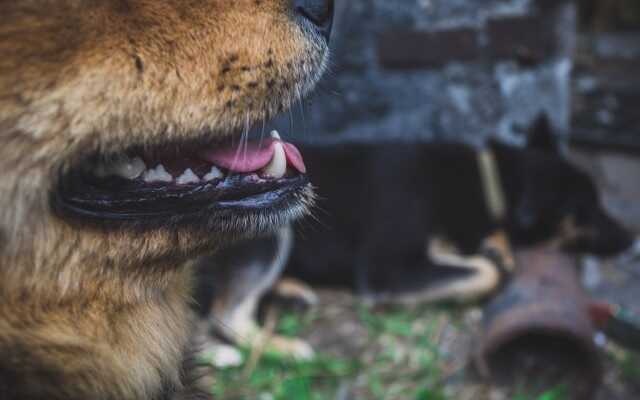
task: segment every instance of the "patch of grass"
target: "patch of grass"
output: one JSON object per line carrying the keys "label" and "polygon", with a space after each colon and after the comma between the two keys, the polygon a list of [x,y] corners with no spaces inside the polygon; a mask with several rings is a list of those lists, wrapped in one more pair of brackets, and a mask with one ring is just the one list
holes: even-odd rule
{"label": "patch of grass", "polygon": [[632,382],[636,382],[640,381],[640,357],[636,353],[630,352],[622,348],[615,345],[610,345],[608,349],[608,354],[619,368],[622,376],[624,379]]}
{"label": "patch of grass", "polygon": [[[438,340],[443,324],[448,323],[450,318],[440,311],[417,309],[413,310],[395,309],[380,311],[362,306],[358,309],[359,322],[367,328],[367,350],[355,358],[326,357],[321,355],[313,362],[297,362],[281,358],[271,354],[265,354],[252,371],[246,371],[246,367],[233,368],[216,372],[210,391],[216,399],[227,400],[263,399],[268,400],[322,400],[335,398],[345,382],[356,398],[378,400],[448,400],[443,391],[443,364],[446,360],[439,351]],[[278,334],[295,337],[307,330],[317,317],[312,312],[305,315],[284,314],[279,318],[276,330]]]}
{"label": "patch of grass", "polygon": [[211,392],[216,399],[227,400],[265,399],[282,400],[321,400],[334,398],[341,380],[354,374],[359,365],[353,360],[346,360],[335,358],[321,357],[311,362],[296,362],[271,355],[267,355],[262,358],[249,374],[242,367],[216,371],[215,380],[211,388]]}
{"label": "patch of grass", "polygon": [[[481,315],[478,310],[462,310],[458,308],[411,307],[373,308],[358,304],[356,298],[328,297],[327,305],[307,314],[281,313],[275,324],[277,334],[304,338],[307,334],[324,344],[316,349],[320,355],[316,361],[299,363],[268,353],[257,361],[244,354],[249,366],[213,371],[201,381],[208,384],[213,397],[218,400],[326,400],[344,399],[375,400],[455,400],[459,398],[485,400],[497,398],[509,400],[569,400],[571,391],[558,387],[543,392],[539,391],[544,383],[528,382],[526,376],[511,386],[499,386],[478,380],[475,375],[469,376],[469,352],[473,351],[474,341],[470,336],[479,332]],[[640,379],[640,357],[611,343],[607,347],[606,365],[614,382],[606,384],[625,394],[621,398],[634,398]],[[273,320],[279,313],[273,312],[268,326],[273,326]],[[211,361],[204,360],[202,365],[210,365]]]}
{"label": "patch of grass", "polygon": [[445,395],[441,392],[437,391],[433,391],[432,389],[428,388],[421,388],[423,389],[419,389],[416,395],[416,400],[445,400],[447,399]]}
{"label": "patch of grass", "polygon": [[317,316],[314,312],[309,312],[302,315],[291,313],[285,313],[280,317],[276,327],[276,333],[288,337],[298,337],[313,324]]}
{"label": "patch of grass", "polygon": [[440,351],[439,342],[441,338],[443,326],[450,321],[450,317],[441,311],[430,308],[408,309],[394,309],[379,311],[361,305],[358,310],[359,319],[367,329],[371,340],[378,343],[379,351],[374,359],[367,363],[366,379],[370,396],[362,397],[383,400],[409,399],[424,400],[443,400],[447,398],[443,392],[446,358]]}
{"label": "patch of grass", "polygon": [[[342,380],[353,377],[359,368],[358,360],[321,356],[312,361],[306,362],[300,362],[266,352],[250,372],[245,366],[220,370],[216,370],[210,391],[214,398],[221,400],[246,400],[250,399],[265,400],[322,400],[334,398]],[[308,313],[302,316],[295,314],[284,314],[280,317],[276,326],[276,334],[292,337],[299,336],[314,320],[316,316],[312,313]],[[250,360],[250,354],[246,350],[243,354],[245,360]]]}
{"label": "patch of grass", "polygon": [[367,327],[371,335],[377,336],[384,333],[394,335],[405,337],[410,337],[412,334],[412,323],[413,321],[411,313],[407,311],[400,311],[380,313],[375,313],[369,308],[364,306],[360,306],[359,310],[359,318]]}
{"label": "patch of grass", "polygon": [[623,359],[620,364],[623,375],[625,379],[636,382],[640,381],[640,357],[636,354],[627,353]]}
{"label": "patch of grass", "polygon": [[543,393],[538,396],[533,396],[521,394],[514,397],[513,400],[568,400],[568,396],[567,389],[562,386],[555,388],[551,389]]}

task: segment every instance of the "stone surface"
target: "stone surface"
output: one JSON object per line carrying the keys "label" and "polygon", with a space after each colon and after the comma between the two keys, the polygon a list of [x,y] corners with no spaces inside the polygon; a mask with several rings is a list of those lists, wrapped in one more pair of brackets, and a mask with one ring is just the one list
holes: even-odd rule
{"label": "stone surface", "polygon": [[600,191],[603,204],[609,213],[635,232],[640,234],[640,184],[640,158],[612,152],[587,150],[572,150],[571,159],[589,173],[596,181]]}
{"label": "stone surface", "polygon": [[569,118],[571,56],[575,39],[575,9],[571,2],[532,0],[337,0],[337,18],[332,42],[333,60],[328,74],[313,97],[279,121],[279,127],[285,134],[293,129],[302,140],[374,140],[391,137],[412,140],[446,139],[480,143],[489,135],[496,134],[511,142],[521,142],[521,130],[542,111],[546,111],[560,130],[567,131]]}
{"label": "stone surface", "polygon": [[573,116],[572,120],[573,130],[573,140],[597,147],[608,147],[629,152],[640,153],[640,91],[640,30],[635,32],[598,34],[586,34],[581,36],[573,83]]}
{"label": "stone surface", "polygon": [[[570,154],[572,161],[579,165],[595,179],[601,195],[601,200],[607,212],[640,237],[640,188],[638,184],[640,176],[640,158],[607,151],[581,150],[573,150]],[[635,247],[623,256],[609,260],[590,259],[583,270],[589,283],[587,286],[596,297],[622,305],[640,316],[640,301],[637,295],[640,285],[640,240]],[[598,275],[597,279],[592,279],[594,275]]]}

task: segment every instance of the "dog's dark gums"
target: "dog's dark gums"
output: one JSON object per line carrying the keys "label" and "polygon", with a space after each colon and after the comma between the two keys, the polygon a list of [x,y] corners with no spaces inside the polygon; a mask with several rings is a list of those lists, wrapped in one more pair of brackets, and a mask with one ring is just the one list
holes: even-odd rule
{"label": "dog's dark gums", "polygon": [[[0,239],[0,400],[186,399],[189,370],[183,366],[189,352],[191,319],[188,307],[191,284],[190,259],[244,236],[272,230],[305,213],[314,196],[303,174],[270,181],[245,173],[248,185],[215,177],[198,187],[185,169],[185,182],[163,183],[165,171],[159,168],[122,186],[122,181],[109,181],[114,166],[133,168],[143,162],[131,152],[139,150],[151,158],[168,147],[176,151],[168,160],[179,166],[186,161],[178,156],[196,147],[213,149],[250,126],[283,111],[313,88],[327,64],[326,24],[331,22],[329,13],[320,21],[311,20],[287,0],[205,0],[201,1],[137,0],[76,1],[72,0],[0,1]],[[225,183],[237,189],[232,200],[219,198],[214,189]],[[326,9],[332,9],[332,0],[326,0]],[[205,197],[194,194],[200,187]]]}

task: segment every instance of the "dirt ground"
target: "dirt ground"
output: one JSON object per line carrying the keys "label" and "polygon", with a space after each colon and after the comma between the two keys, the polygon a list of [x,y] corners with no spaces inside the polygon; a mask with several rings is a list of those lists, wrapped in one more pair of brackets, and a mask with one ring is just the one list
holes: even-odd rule
{"label": "dirt ground", "polygon": [[[347,292],[325,290],[319,292],[320,302],[317,308],[304,314],[291,313],[281,316],[278,332],[306,339],[317,351],[318,361],[310,363],[294,363],[280,359],[266,358],[248,369],[246,363],[241,368],[216,371],[213,386],[218,399],[302,400],[306,399],[347,400],[567,400],[571,398],[562,382],[546,387],[527,385],[529,376],[521,376],[515,384],[502,386],[480,379],[469,361],[477,346],[482,326],[482,308],[472,307],[463,309],[421,307],[409,308],[370,308]],[[640,358],[608,342],[600,350],[606,376],[595,400],[631,400],[640,398]],[[603,275],[618,276],[621,268],[610,263],[603,267]],[[637,262],[630,270],[640,267]],[[246,359],[250,360],[252,355],[246,354]],[[243,391],[237,392],[239,386]]]}
{"label": "dirt ground", "polygon": [[[268,357],[248,368],[246,363],[240,368],[217,371],[213,374],[216,398],[227,400],[238,399],[285,400],[293,399],[362,400],[567,400],[572,398],[562,380],[550,386],[529,386],[530,375],[519,376],[515,384],[501,386],[479,378],[470,361],[478,344],[483,312],[481,307],[453,308],[413,307],[370,308],[348,292],[324,290],[319,292],[320,302],[318,307],[305,313],[291,312],[281,315],[277,332],[306,339],[317,352],[318,360],[311,363],[296,363]],[[606,374],[595,400],[632,400],[640,398],[640,357],[607,341],[601,343],[601,358]],[[640,285],[640,279],[636,278],[640,261],[623,265],[608,261],[599,267],[602,279],[594,292],[598,297],[618,301],[632,300]],[[640,301],[636,299],[630,304],[638,310]],[[236,390],[239,386],[244,389],[239,394]],[[245,359],[250,360],[252,355],[246,354]]]}
{"label": "dirt ground", "polygon": [[[366,366],[354,376],[342,382],[342,396],[335,399],[446,399],[469,400],[532,399],[565,399],[562,387],[539,388],[535,391],[518,386],[498,386],[479,378],[470,362],[471,356],[476,348],[481,330],[482,309],[472,308],[463,311],[455,310],[424,309],[407,311],[379,310],[370,311],[382,326],[381,331],[372,330],[371,321],[363,317],[358,300],[347,293],[321,292],[321,310],[314,321],[303,334],[319,352],[335,357],[345,357],[357,358]],[[602,348],[602,357],[606,371],[604,382],[596,400],[631,400],[640,398],[640,366],[637,357],[610,343]],[[381,381],[382,389],[376,394],[371,387],[371,374]],[[420,397],[415,390],[421,383],[432,392],[431,396]],[[407,322],[407,331],[403,332],[402,318],[393,312],[412,316],[412,323]],[[432,366],[426,366],[417,359],[426,354],[434,357]],[[420,377],[420,373],[433,375]],[[401,390],[403,385],[407,387],[406,392]],[[523,384],[527,378],[521,377]]]}

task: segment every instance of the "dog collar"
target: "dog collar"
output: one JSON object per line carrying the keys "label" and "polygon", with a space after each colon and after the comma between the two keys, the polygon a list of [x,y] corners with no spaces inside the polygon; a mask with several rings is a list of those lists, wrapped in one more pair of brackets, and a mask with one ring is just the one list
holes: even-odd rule
{"label": "dog collar", "polygon": [[488,211],[492,219],[496,222],[502,222],[506,217],[506,200],[500,176],[495,155],[490,149],[483,149],[477,152],[477,159],[484,196]]}

